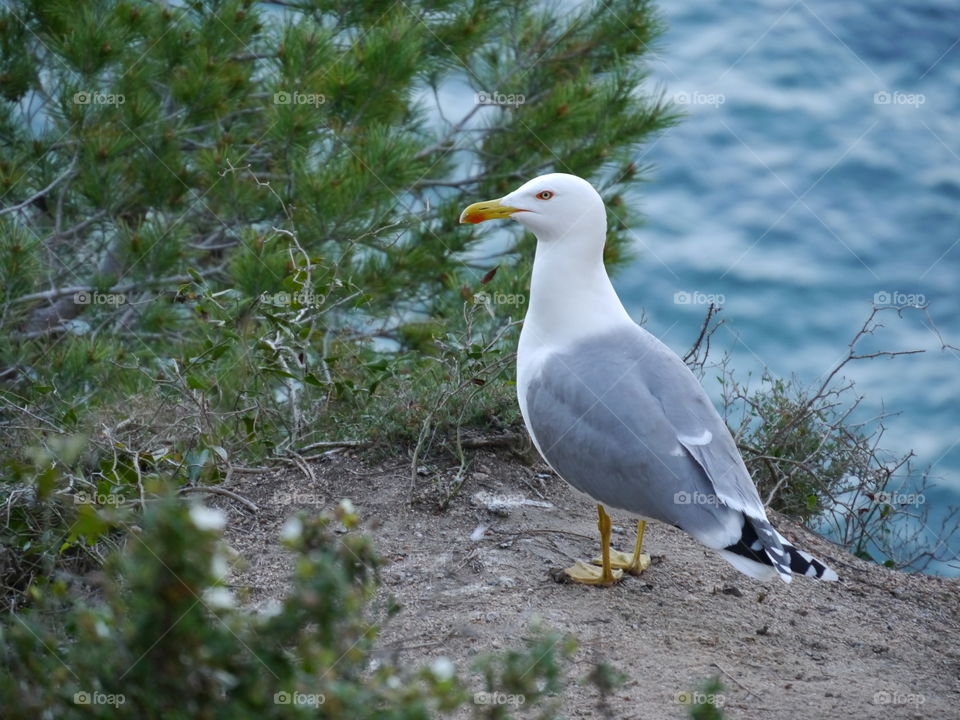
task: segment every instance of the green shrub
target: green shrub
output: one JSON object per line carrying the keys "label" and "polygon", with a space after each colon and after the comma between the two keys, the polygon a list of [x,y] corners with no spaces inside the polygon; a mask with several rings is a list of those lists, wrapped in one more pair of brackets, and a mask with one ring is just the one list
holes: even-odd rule
{"label": "green shrub", "polygon": [[562,665],[574,648],[571,639],[537,629],[525,648],[477,661],[483,684],[471,695],[469,673],[442,659],[425,668],[400,667],[374,654],[379,630],[376,618],[387,619],[397,608],[389,599],[376,601],[378,559],[370,538],[353,530],[357,520],[348,503],[318,517],[294,516],[282,534],[297,558],[290,591],[280,603],[256,613],[246,609],[228,586],[228,575],[237,560],[219,538],[225,517],[219,511],[168,497],[151,505],[99,573],[82,580],[63,577],[29,591],[35,607],[19,615],[5,614],[0,625],[0,645],[5,671],[0,676],[0,700],[6,718],[260,718],[425,719],[460,708],[472,700],[476,712],[485,717],[510,718],[512,710],[543,708],[545,717],[553,717],[563,685]]}
{"label": "green shrub", "polygon": [[[461,426],[504,427],[517,420],[508,365],[523,304],[476,312],[478,290],[526,297],[532,245],[519,228],[503,229],[504,250],[496,260],[478,234],[455,223],[463,205],[497,195],[550,168],[595,178],[611,208],[608,262],[622,264],[635,220],[618,201],[645,173],[632,162],[640,145],[676,119],[658,92],[646,88],[644,60],[661,27],[649,3],[620,0],[571,12],[504,0],[475,3],[456,1],[255,3],[249,0],[214,0],[167,5],[137,0],[16,0],[0,7],[0,129],[5,143],[0,172],[0,437],[8,452],[0,465],[0,500],[12,518],[1,530],[3,604],[19,603],[24,587],[64,563],[96,563],[114,529],[70,541],[74,494],[119,495],[139,504],[142,484],[156,477],[182,484],[219,482],[237,467],[304,461],[319,442],[346,441],[431,449]],[[467,82],[475,92],[509,93],[526,101],[498,107],[469,106],[452,118],[438,91]],[[85,438],[84,451],[69,460],[34,461],[61,434]]]}

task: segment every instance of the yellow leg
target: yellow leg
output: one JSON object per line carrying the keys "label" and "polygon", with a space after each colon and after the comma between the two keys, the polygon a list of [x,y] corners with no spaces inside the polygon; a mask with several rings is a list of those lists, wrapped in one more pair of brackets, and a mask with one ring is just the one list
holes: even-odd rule
{"label": "yellow leg", "polygon": [[598,527],[601,538],[601,555],[600,568],[595,567],[578,560],[574,566],[565,569],[565,573],[575,582],[594,585],[612,585],[622,577],[622,570],[611,568],[610,549],[610,537],[612,529],[612,522],[602,506],[598,504]]}
{"label": "yellow leg", "polygon": [[[650,556],[642,553],[642,545],[645,528],[645,521],[639,520],[637,528],[637,537],[634,551],[632,555],[627,554],[616,550],[611,550],[609,561],[613,568],[621,569],[630,574],[634,575],[638,575],[644,571],[650,565],[651,561]],[[603,557],[593,558],[593,563],[597,565],[602,565],[604,561]]]}

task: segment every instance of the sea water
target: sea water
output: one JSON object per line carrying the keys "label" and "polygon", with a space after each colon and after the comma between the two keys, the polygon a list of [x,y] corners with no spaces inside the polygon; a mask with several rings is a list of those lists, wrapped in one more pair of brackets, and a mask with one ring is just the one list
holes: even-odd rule
{"label": "sea water", "polygon": [[[755,0],[732,3],[664,2],[660,10],[669,26],[652,61],[652,82],[687,113],[686,119],[646,146],[637,159],[655,164],[651,179],[630,198],[642,208],[647,223],[634,232],[638,260],[614,279],[632,315],[646,314],[648,328],[679,352],[695,338],[709,300],[722,300],[724,324],[714,339],[714,350],[731,352],[731,364],[741,381],[764,370],[814,385],[846,355],[850,341],[876,305],[920,303],[928,309],[881,314],[882,327],[862,344],[863,352],[923,349],[925,354],[859,361],[844,368],[863,400],[855,417],[862,421],[889,412],[882,446],[894,452],[915,451],[917,468],[929,467],[937,485],[924,494],[932,518],[923,532],[934,547],[943,537],[938,524],[948,504],[960,505],[960,349],[942,349],[942,341],[960,347],[960,5],[945,0],[836,2]],[[938,563],[926,571],[956,575],[960,568]],[[704,385],[719,400],[719,385],[708,375]],[[952,538],[954,558],[960,538]]]}

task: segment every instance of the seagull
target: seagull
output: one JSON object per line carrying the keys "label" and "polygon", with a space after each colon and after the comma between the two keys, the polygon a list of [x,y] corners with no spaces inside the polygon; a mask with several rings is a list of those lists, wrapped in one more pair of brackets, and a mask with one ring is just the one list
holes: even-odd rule
{"label": "seagull", "polygon": [[[696,377],[676,353],[630,318],[610,281],[603,262],[607,222],[603,199],[588,181],[570,174],[553,173],[536,177],[500,199],[472,204],[461,213],[460,223],[475,223],[510,217],[534,233],[537,239],[528,306],[517,351],[517,396],[525,425],[540,455],[564,481],[596,502],[602,554],[590,564],[579,560],[564,572],[574,581],[592,585],[612,585],[626,573],[640,574],[651,562],[641,549],[647,519],[675,525],[717,553],[742,573],[764,581],[778,576],[788,584],[794,574],[836,581],[836,572],[793,545],[770,524],[755,486],[727,427]],[[610,549],[611,522],[605,505],[638,517],[637,539],[632,555]]]}

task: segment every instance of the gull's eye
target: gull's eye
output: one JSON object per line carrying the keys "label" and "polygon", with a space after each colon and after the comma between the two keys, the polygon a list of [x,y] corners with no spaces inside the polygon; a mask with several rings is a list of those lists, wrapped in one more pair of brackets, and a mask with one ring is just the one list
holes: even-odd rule
{"label": "gull's eye", "polygon": [[548,200],[552,198],[554,194],[550,190],[540,191],[536,196],[537,199]]}

